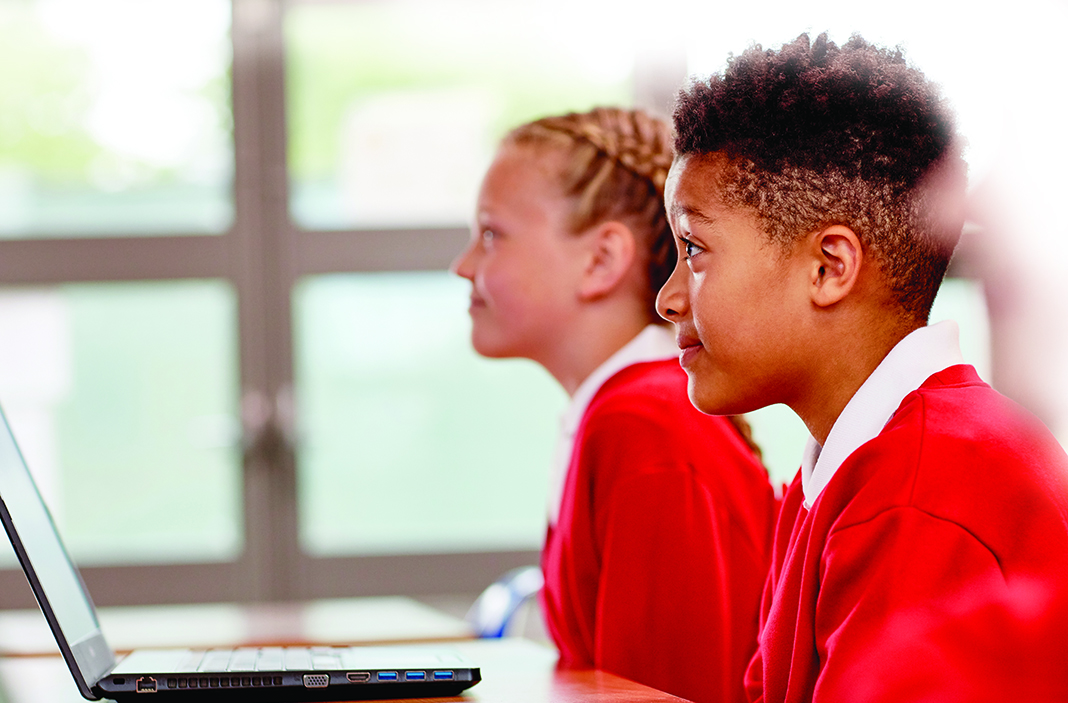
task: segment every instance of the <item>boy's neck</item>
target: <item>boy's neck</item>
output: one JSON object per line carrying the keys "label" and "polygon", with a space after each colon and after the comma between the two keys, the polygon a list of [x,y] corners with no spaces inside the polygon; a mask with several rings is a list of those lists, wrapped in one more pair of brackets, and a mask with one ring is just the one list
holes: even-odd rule
{"label": "boy's neck", "polygon": [[[813,438],[822,446],[838,418],[854,395],[889,353],[903,338],[924,324],[915,321],[882,317],[878,320],[870,318],[863,323],[851,324],[830,337],[836,342],[822,354],[823,362],[808,387],[810,392],[790,405],[804,422]],[[857,335],[855,330],[867,330],[863,338]]]}

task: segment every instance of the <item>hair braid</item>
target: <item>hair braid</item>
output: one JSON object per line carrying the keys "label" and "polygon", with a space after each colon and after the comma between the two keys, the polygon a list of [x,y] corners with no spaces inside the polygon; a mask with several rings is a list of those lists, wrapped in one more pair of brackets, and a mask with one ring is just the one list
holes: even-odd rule
{"label": "hair braid", "polygon": [[754,454],[759,461],[763,462],[763,454],[761,449],[753,437],[752,428],[750,424],[744,415],[732,415],[726,417],[739,433],[746,444]]}
{"label": "hair braid", "polygon": [[665,123],[639,110],[623,110],[616,108],[598,108],[588,113],[574,113],[562,116],[546,118],[535,123],[569,135],[576,139],[583,139],[636,175],[650,181],[661,197],[673,157],[670,131]]}
{"label": "hair braid", "polygon": [[602,221],[617,219],[625,221],[646,246],[647,309],[651,320],[660,322],[655,310],[656,295],[675,267],[676,253],[664,206],[664,185],[673,159],[672,136],[667,123],[643,111],[606,107],[600,107],[587,112],[547,117],[518,127],[505,138],[506,143],[558,148],[568,156],[560,179],[563,192],[575,200],[570,223],[574,231],[582,231]]}

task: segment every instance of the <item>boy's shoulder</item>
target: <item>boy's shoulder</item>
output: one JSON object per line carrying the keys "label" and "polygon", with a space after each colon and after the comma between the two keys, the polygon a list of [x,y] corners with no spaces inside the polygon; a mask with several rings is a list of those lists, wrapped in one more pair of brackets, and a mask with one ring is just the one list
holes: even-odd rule
{"label": "boy's shoulder", "polygon": [[878,436],[856,450],[844,463],[859,467],[889,464],[897,465],[899,478],[912,475],[964,472],[979,479],[978,466],[1001,462],[1018,462],[1024,464],[1051,462],[1068,468],[1068,457],[1048,429],[1033,415],[983,382],[972,367],[964,364],[951,367],[932,375],[918,388],[906,396]]}
{"label": "boy's shoulder", "polygon": [[1028,412],[981,381],[972,367],[960,365],[932,375],[921,387],[908,395],[879,435],[858,449],[845,461],[824,497],[837,515],[836,530],[863,523],[885,512],[910,508],[963,527],[997,554],[1012,552],[1025,535],[1039,537],[1036,532],[1059,525],[1060,534],[1068,522],[1068,455],[1044,425]]}
{"label": "boy's shoulder", "polygon": [[937,474],[939,465],[947,472],[964,471],[976,478],[983,478],[980,468],[1008,462],[1054,466],[1068,470],[1068,456],[1049,430],[1032,414],[982,381],[970,365],[957,365],[932,375],[917,389],[906,397],[875,442],[890,445],[900,444],[902,452],[914,452],[916,472]]}

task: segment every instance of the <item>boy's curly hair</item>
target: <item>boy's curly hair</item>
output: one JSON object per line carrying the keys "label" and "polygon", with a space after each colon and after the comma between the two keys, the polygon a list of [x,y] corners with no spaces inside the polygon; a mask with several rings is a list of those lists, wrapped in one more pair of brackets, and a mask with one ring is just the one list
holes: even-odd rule
{"label": "boy's curly hair", "polygon": [[674,109],[675,151],[679,156],[720,152],[730,159],[721,194],[726,204],[750,207],[762,221],[769,238],[784,248],[810,232],[833,223],[851,226],[886,276],[895,298],[908,315],[925,322],[961,232],[966,172],[952,114],[936,86],[906,62],[900,51],[876,47],[855,34],[841,49],[821,33],[813,43],[805,33],[776,52],[756,46],[731,59],[725,72],[681,91]]}

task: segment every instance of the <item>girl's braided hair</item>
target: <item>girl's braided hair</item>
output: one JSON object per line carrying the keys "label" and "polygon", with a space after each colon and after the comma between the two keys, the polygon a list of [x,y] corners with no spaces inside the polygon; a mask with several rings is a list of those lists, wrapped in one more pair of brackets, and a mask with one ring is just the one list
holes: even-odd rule
{"label": "girl's braided hair", "polygon": [[562,192],[574,202],[570,224],[574,232],[581,232],[603,221],[618,220],[628,225],[638,238],[646,256],[647,309],[651,321],[661,321],[655,310],[655,297],[675,266],[676,252],[664,205],[664,186],[673,157],[671,132],[665,122],[641,110],[600,107],[587,112],[547,117],[519,126],[505,137],[506,144],[556,148],[567,157],[558,179]]}

